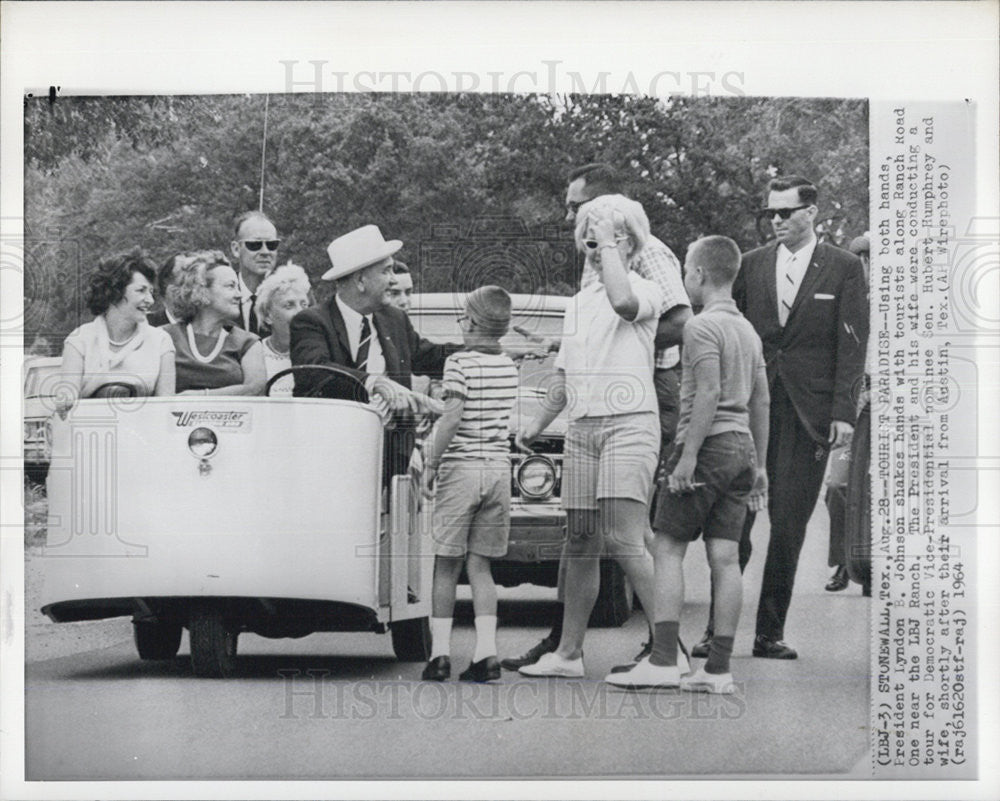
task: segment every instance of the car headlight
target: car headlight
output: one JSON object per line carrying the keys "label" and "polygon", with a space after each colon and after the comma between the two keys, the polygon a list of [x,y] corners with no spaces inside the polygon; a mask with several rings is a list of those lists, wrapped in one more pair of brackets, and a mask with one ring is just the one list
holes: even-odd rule
{"label": "car headlight", "polygon": [[539,501],[547,499],[552,495],[556,482],[556,469],[551,460],[544,456],[538,455],[532,455],[524,459],[518,467],[515,476],[517,484],[522,496],[527,499]]}

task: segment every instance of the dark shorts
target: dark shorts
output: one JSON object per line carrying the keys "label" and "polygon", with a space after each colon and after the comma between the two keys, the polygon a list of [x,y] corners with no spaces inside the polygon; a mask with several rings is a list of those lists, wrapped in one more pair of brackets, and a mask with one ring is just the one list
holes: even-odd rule
{"label": "dark shorts", "polygon": [[[753,486],[756,469],[756,455],[751,437],[746,433],[732,431],[706,437],[698,454],[694,477],[695,483],[705,484],[686,494],[675,494],[665,490],[660,493],[653,526],[657,533],[670,536],[681,541],[694,541],[703,533],[705,537],[739,541],[747,510],[747,498]],[[682,453],[682,446],[676,443],[666,463],[666,476],[672,473]]]}

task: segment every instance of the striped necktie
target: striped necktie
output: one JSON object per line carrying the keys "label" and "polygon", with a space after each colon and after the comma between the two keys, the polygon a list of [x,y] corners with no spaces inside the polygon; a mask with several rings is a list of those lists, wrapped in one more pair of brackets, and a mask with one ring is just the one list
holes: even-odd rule
{"label": "striped necktie", "polygon": [[362,321],[360,339],[356,360],[356,365],[357,369],[363,372],[367,370],[367,365],[371,339],[371,327],[367,316],[363,316]]}
{"label": "striped necktie", "polygon": [[797,293],[798,283],[794,274],[797,257],[793,255],[786,261],[782,281],[782,288],[779,311],[779,318],[780,324],[784,327],[786,324]]}

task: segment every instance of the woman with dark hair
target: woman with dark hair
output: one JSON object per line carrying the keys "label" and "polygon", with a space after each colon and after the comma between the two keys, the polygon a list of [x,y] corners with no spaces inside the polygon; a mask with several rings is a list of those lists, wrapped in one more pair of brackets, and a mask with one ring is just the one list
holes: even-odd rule
{"label": "woman with dark hair", "polygon": [[147,324],[146,315],[153,303],[154,265],[138,247],[126,252],[103,259],[90,277],[86,293],[86,302],[95,319],[74,330],[65,340],[61,367],[66,387],[59,403],[61,410],[69,409],[77,399],[108,394],[107,385],[127,385],[136,396],[173,395],[175,390],[174,347],[169,335]]}
{"label": "woman with dark hair", "polygon": [[175,362],[178,394],[234,395],[262,395],[266,377],[262,345],[258,337],[234,325],[240,311],[240,289],[237,275],[221,251],[200,251],[179,257],[175,265],[173,281],[168,290],[168,302],[179,321],[162,328],[172,340],[176,351]]}

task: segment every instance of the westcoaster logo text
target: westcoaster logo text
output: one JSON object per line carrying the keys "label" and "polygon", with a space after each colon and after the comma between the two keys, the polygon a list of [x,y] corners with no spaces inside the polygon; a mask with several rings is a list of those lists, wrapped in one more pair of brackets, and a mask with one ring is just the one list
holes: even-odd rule
{"label": "westcoaster logo text", "polygon": [[192,411],[180,412],[174,411],[170,413],[176,418],[176,427],[186,427],[210,424],[222,428],[242,428],[249,423],[250,415],[249,411]]}

